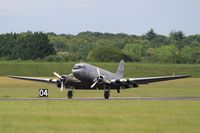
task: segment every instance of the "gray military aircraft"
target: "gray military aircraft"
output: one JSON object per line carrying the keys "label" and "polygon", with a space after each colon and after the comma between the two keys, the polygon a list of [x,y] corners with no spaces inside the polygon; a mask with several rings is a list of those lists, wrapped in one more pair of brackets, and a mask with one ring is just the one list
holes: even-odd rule
{"label": "gray military aircraft", "polygon": [[55,83],[57,86],[61,88],[61,91],[63,91],[64,85],[67,90],[68,88],[67,95],[70,100],[72,98],[74,93],[74,89],[103,89],[104,91],[104,97],[105,99],[109,99],[110,95],[110,90],[113,89],[117,90],[118,93],[120,93],[120,89],[126,89],[136,87],[140,84],[146,84],[161,81],[173,80],[177,79],[191,77],[188,75],[178,75],[168,76],[154,77],[134,78],[124,78],[124,61],[122,60],[119,65],[117,70],[116,73],[113,73],[103,69],[90,64],[85,63],[81,63],[75,64],[73,68],[72,69],[72,73],[68,75],[60,75],[56,72],[52,73],[59,79],[45,78],[26,77],[20,76],[10,76],[8,77],[19,79],[35,81],[51,83]]}

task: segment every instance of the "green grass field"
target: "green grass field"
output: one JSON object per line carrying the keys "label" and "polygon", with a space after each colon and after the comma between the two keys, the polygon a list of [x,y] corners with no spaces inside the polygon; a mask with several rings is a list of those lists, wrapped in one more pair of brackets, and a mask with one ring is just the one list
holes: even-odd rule
{"label": "green grass field", "polygon": [[[114,101],[107,100],[99,101],[87,101],[68,100],[64,101],[0,101],[0,133],[8,132],[15,133],[17,132],[24,133],[30,132],[45,133],[57,132],[62,133],[73,133],[75,132],[80,133],[97,132],[101,133],[106,132],[115,132],[120,133],[124,132],[151,133],[199,133],[200,129],[200,101],[139,101],[141,100],[131,101],[120,100]],[[112,97],[200,97],[200,69],[199,65],[192,65],[148,64],[136,64],[128,63],[126,66],[126,75],[131,77],[131,75],[138,76],[146,76],[167,75],[173,72],[180,74],[189,74],[197,78],[192,78],[163,82],[140,86],[139,88],[124,90],[118,95],[115,90],[110,93]],[[1,76],[0,79],[0,98],[31,98],[38,97],[38,88],[49,88],[49,97],[52,98],[66,97],[66,91],[61,92],[52,84],[39,83],[13,79]],[[70,72],[70,67],[75,63],[44,63],[22,62],[18,63],[14,62],[0,62],[0,75],[10,75],[46,76],[51,75],[52,71],[65,72]],[[87,91],[82,91],[76,90],[74,97],[103,97],[103,91],[99,90]],[[95,65],[97,65],[112,71],[116,71],[117,63],[112,63],[108,64],[104,63]]]}
{"label": "green grass field", "polygon": [[51,133],[55,132],[64,133],[85,133],[92,132],[105,133],[109,132],[120,133],[124,132],[131,133],[129,132],[146,133],[199,133],[200,129],[200,111],[199,101],[16,101],[18,102],[13,101],[9,102],[8,101],[4,102],[0,102],[0,132],[5,133],[5,132],[34,133],[34,132],[41,133]]}
{"label": "green grass field", "polygon": [[[27,62],[7,61],[0,61],[0,76],[7,75],[17,75],[38,76],[53,76],[52,72],[56,71],[62,74],[67,74],[71,73],[72,68],[75,63],[71,62],[67,63],[44,62]],[[172,75],[173,73],[178,74],[186,74],[191,75],[194,77],[200,77],[200,64],[152,64],[132,63],[126,63],[125,66],[125,76],[128,77],[136,77],[153,76]],[[113,72],[117,71],[118,63],[90,63],[103,68]]]}
{"label": "green grass field", "polygon": [[[186,78],[188,79],[183,79],[163,82],[146,85],[143,85],[139,86],[141,87],[124,90],[123,89],[119,95],[115,90],[111,90],[111,96],[114,97],[196,97],[200,96],[200,78]],[[60,88],[57,88],[55,84],[37,83],[39,82],[26,81],[22,80],[12,79],[5,77],[0,77],[0,98],[32,98],[39,97],[39,93],[38,89],[41,88],[48,88],[49,90],[49,97],[52,98],[66,97],[66,91],[60,92]],[[75,90],[75,94],[74,97],[103,97],[103,91],[101,90],[86,90],[88,91],[80,90]]]}

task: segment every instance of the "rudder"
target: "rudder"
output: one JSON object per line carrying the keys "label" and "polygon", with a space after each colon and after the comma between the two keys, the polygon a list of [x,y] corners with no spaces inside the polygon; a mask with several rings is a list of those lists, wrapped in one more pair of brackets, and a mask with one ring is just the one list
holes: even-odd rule
{"label": "rudder", "polygon": [[124,63],[125,65],[124,60],[121,60],[118,67],[117,72],[116,70],[116,75],[120,77],[121,79],[124,75]]}

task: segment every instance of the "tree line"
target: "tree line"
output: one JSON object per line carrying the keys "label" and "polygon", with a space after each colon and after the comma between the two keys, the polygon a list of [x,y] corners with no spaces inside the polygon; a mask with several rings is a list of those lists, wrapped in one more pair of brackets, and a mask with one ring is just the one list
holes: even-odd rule
{"label": "tree line", "polygon": [[13,33],[1,34],[0,37],[0,58],[6,60],[14,60],[18,59],[25,60],[31,60],[42,59],[47,56],[50,55],[55,54],[56,52],[54,48],[54,46],[51,42],[50,44],[47,34],[40,32],[33,32],[35,33],[29,32],[25,32],[27,33],[19,33],[21,34]]}
{"label": "tree line", "polygon": [[70,60],[77,61],[77,60],[106,62],[107,61],[117,62],[122,59],[126,61],[135,62],[148,62],[155,63],[153,62],[166,63],[200,63],[200,35],[193,35],[187,36],[181,31],[173,31],[167,36],[162,35],[155,33],[153,29],[151,29],[145,34],[140,36],[132,35],[128,35],[123,33],[115,34],[110,33],[90,32],[82,32],[76,35],[67,35],[63,34],[57,35],[53,33],[48,33],[49,38],[51,43],[53,43],[56,49],[60,53],[56,55],[64,60]]}
{"label": "tree line", "polygon": [[34,60],[57,61],[78,61],[82,60],[84,61],[107,62],[117,62],[123,59],[130,62],[148,62],[155,63],[153,62],[166,63],[200,63],[200,35],[191,35],[187,36],[181,31],[173,31],[167,36],[162,35],[155,33],[153,29],[151,29],[145,34],[140,36],[134,35],[130,35],[122,33],[114,34],[110,33],[90,32],[82,32],[76,35],[35,32],[34,33],[30,32],[15,34],[17,33],[1,34],[0,37],[0,59],[11,59]]}

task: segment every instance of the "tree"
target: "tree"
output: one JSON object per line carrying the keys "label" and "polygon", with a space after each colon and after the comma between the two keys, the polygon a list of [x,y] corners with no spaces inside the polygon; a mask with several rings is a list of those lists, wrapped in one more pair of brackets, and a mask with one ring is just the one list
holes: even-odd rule
{"label": "tree", "polygon": [[[185,36],[183,32],[179,31],[171,32],[169,36],[160,35],[156,33],[151,28],[146,34],[141,36],[131,35],[120,33],[116,34],[110,33],[90,32],[90,31],[80,33],[76,35],[64,34],[47,33],[37,32],[32,32],[16,33],[0,34],[0,59],[17,59],[28,60],[30,59],[35,60],[39,58],[42,59],[48,56],[47,60],[68,61],[76,61],[89,59],[96,61],[105,60],[118,61],[122,58],[127,61],[153,62],[182,63],[200,63],[200,46],[199,48],[200,40],[200,35],[195,35]],[[57,53],[63,52],[68,54],[63,56],[59,55],[61,54],[54,55],[57,51]],[[97,48],[104,49],[101,51],[97,51],[98,55],[95,53]],[[115,55],[120,59],[116,59]],[[107,57],[103,56],[106,55]]]}
{"label": "tree", "polygon": [[179,59],[181,63],[199,63],[200,61],[200,43],[196,42],[194,42],[190,45],[192,46],[186,46],[180,50],[180,57]]}
{"label": "tree", "polygon": [[92,50],[89,54],[87,59],[90,61],[105,62],[111,61],[113,62],[117,62],[121,60],[123,56],[122,55],[120,51],[116,48],[109,45],[103,45],[99,46]]}
{"label": "tree", "polygon": [[122,51],[123,54],[128,56],[133,61],[141,61],[145,58],[146,54],[146,47],[148,46],[148,42],[140,40],[138,40],[133,43],[125,45],[124,49]]}
{"label": "tree", "polygon": [[127,44],[122,51],[125,55],[129,56],[132,61],[137,61],[137,62],[142,60],[142,55],[144,51],[143,48],[143,46],[139,44]]}
{"label": "tree", "polygon": [[178,49],[184,48],[183,47],[188,44],[187,41],[187,39],[185,39],[186,37],[182,31],[174,31],[176,32],[171,32],[169,36],[170,40],[170,44],[171,44],[175,45]]}
{"label": "tree", "polygon": [[55,52],[55,48],[54,50],[53,44],[49,43],[48,36],[45,34],[41,32],[34,32],[36,33],[29,32],[25,32],[27,33],[22,33],[18,34],[14,33],[9,34],[1,35],[0,39],[0,43],[1,49],[0,48],[1,56],[2,57],[7,57],[10,59],[17,59],[19,58],[24,60],[41,58],[41,59],[48,55],[56,53]]}
{"label": "tree", "polygon": [[176,31],[174,32],[172,31],[169,36],[170,36],[171,39],[177,41],[182,41],[185,37],[184,33],[181,31]]}
{"label": "tree", "polygon": [[155,48],[156,48],[160,47],[164,45],[168,45],[170,42],[170,40],[165,36],[161,35],[157,35],[154,39],[150,41],[150,47]]}
{"label": "tree", "polygon": [[156,37],[156,34],[153,29],[149,29],[151,30],[147,32],[146,35],[147,40],[151,41],[152,40]]}
{"label": "tree", "polygon": [[156,58],[157,58],[159,62],[165,62],[172,63],[176,63],[177,59],[177,54],[178,54],[177,50],[178,51],[176,46],[172,45],[165,45],[167,46],[163,46],[161,47],[156,49]]}
{"label": "tree", "polygon": [[157,48],[148,48],[147,53],[147,58],[148,62],[159,62],[159,59],[157,57]]}

